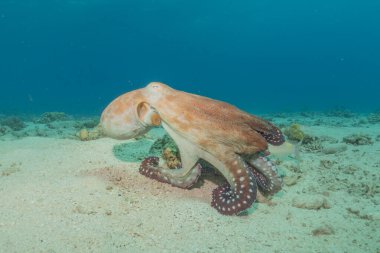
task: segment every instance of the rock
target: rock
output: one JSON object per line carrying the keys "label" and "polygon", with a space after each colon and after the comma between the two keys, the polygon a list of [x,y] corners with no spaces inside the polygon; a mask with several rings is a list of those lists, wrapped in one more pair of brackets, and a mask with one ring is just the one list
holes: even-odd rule
{"label": "rock", "polygon": [[370,136],[366,134],[353,134],[349,136],[343,138],[343,142],[354,145],[366,145],[373,144],[373,143]]}
{"label": "rock", "polygon": [[67,120],[68,118],[68,116],[63,112],[46,112],[41,115],[41,116],[37,121],[37,123],[45,124],[50,123],[56,121],[60,121]]}
{"label": "rock", "polygon": [[[26,127],[25,123],[18,117],[14,116],[11,116],[6,118],[1,121],[1,125],[6,126],[13,130],[13,131],[17,131],[21,130]],[[6,130],[1,130],[4,131]]]}
{"label": "rock", "polygon": [[305,209],[314,210],[318,210],[323,208],[326,209],[330,208],[330,205],[325,197],[320,195],[301,195],[303,196],[298,196],[293,199],[292,206],[295,207]]}
{"label": "rock", "polygon": [[334,154],[346,151],[347,149],[347,145],[343,144],[338,144],[336,145],[330,145],[326,146],[322,149],[322,153],[327,154]]}

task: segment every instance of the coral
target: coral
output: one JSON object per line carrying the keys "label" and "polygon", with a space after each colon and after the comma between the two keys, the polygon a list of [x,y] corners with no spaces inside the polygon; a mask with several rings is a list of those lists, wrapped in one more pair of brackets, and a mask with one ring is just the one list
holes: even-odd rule
{"label": "coral", "polygon": [[149,153],[153,154],[157,156],[162,156],[163,158],[166,162],[168,167],[172,169],[177,168],[180,166],[180,157],[178,148],[175,143],[174,141],[169,135],[165,134],[163,137],[156,140],[151,147]]}
{"label": "coral", "polygon": [[37,124],[38,123],[46,124],[49,123],[56,121],[60,121],[67,120],[68,118],[68,116],[63,112],[46,112],[41,115],[41,117],[37,120]]}
{"label": "coral", "polygon": [[171,169],[175,169],[180,167],[181,165],[181,163],[179,159],[176,155],[171,149],[172,148],[166,147],[168,148],[165,148],[162,154],[163,157],[166,162],[168,167]]}
{"label": "coral", "polygon": [[359,145],[366,145],[373,144],[372,140],[370,136],[365,134],[353,134],[349,136],[343,138],[343,142],[348,143],[346,144]]}
{"label": "coral", "polygon": [[15,116],[10,116],[12,117],[8,117],[2,120],[1,123],[4,126],[6,126],[15,131],[18,131],[23,129],[24,127],[25,129],[25,124],[20,118]]}
{"label": "coral", "polygon": [[81,141],[88,141],[89,139],[89,133],[87,129],[81,129],[79,133],[79,137]]}
{"label": "coral", "polygon": [[95,140],[100,138],[101,136],[102,138],[102,132],[100,128],[98,127],[92,130],[89,130],[86,128],[81,129],[77,134],[77,138],[78,136],[81,141]]}
{"label": "coral", "polygon": [[288,137],[289,140],[300,142],[301,140],[302,142],[305,137],[305,133],[301,130],[301,126],[298,124],[293,124],[284,130],[284,134]]}
{"label": "coral", "polygon": [[285,128],[284,133],[290,141],[293,141],[300,142],[303,151],[312,152],[320,152],[323,148],[322,141],[317,137],[309,135],[302,131],[301,126],[298,124],[293,124],[286,129]]}

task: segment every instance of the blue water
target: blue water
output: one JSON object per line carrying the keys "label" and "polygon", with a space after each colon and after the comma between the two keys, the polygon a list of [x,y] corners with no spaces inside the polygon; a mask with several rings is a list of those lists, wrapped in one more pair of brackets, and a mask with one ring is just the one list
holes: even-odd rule
{"label": "blue water", "polygon": [[372,111],[380,109],[380,0],[357,1],[351,0],[295,0],[291,1],[257,0],[234,1],[230,0],[207,1],[201,0],[135,0],[131,1],[123,0],[0,0],[0,113],[38,113],[46,111],[63,111],[74,114],[98,114],[116,96],[124,92],[141,87],[151,81],[161,81],[176,88],[230,102],[244,109],[255,112],[327,110],[337,107],[342,107],[358,111]]}

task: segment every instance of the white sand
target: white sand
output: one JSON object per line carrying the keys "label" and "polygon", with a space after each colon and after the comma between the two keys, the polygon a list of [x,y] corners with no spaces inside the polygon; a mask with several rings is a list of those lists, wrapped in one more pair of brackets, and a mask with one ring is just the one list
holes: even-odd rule
{"label": "white sand", "polygon": [[[348,150],[337,154],[301,153],[301,161],[285,161],[280,166],[289,177],[300,177],[294,186],[286,186],[273,200],[275,206],[257,203],[250,209],[248,215],[239,217],[222,216],[210,206],[211,191],[216,185],[207,179],[190,190],[179,189],[145,178],[138,173],[138,164],[119,161],[112,152],[113,146],[122,142],[108,139],[84,142],[73,140],[37,137],[29,137],[16,140],[0,141],[0,252],[235,252],[380,252],[380,212],[379,208],[380,152],[380,141],[375,141],[373,145],[353,146],[348,144]],[[330,126],[307,127],[308,131],[316,135],[328,135],[339,139],[352,133],[368,133],[375,139],[380,132],[379,124],[372,127],[344,128]],[[309,202],[322,208],[313,210],[293,207],[293,201]],[[324,208],[319,202],[325,202]]]}

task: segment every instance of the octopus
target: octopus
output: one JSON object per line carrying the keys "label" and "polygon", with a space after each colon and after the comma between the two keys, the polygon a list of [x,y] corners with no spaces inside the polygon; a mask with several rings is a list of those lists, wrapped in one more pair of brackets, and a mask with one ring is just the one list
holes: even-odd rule
{"label": "octopus", "polygon": [[140,173],[149,178],[178,187],[188,189],[196,183],[201,173],[202,168],[200,160],[203,160],[214,166],[224,178],[226,182],[213,190],[211,205],[220,213],[224,215],[237,215],[249,208],[255,202],[258,197],[272,195],[281,190],[282,180],[278,175],[276,167],[268,158],[268,144],[275,145],[281,145],[285,140],[280,130],[270,122],[245,112],[230,104],[209,98],[173,89],[167,85],[157,82],[152,82],[145,87],[123,94],[110,103],[102,113],[100,125],[104,134],[109,137],[117,139],[129,139],[141,136],[154,127],[162,126],[173,139],[178,147],[180,155],[180,166],[176,169],[170,169],[156,157],[148,157],[143,160],[139,168]]}

